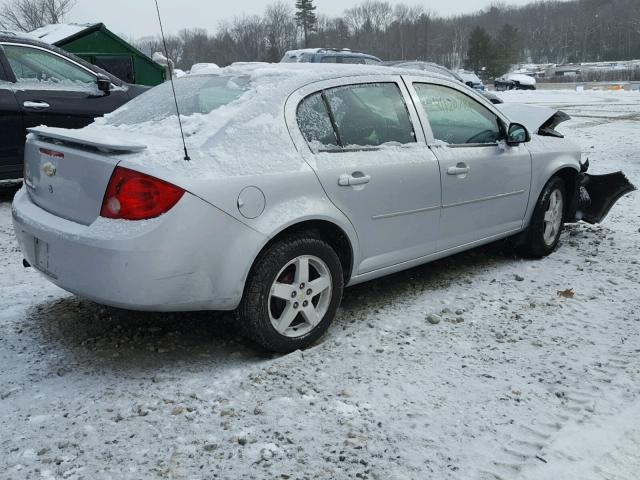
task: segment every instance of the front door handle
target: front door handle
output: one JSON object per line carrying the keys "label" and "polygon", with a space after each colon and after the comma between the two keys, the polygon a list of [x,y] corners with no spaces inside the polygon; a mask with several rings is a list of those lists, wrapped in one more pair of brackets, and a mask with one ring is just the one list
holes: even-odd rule
{"label": "front door handle", "polygon": [[30,109],[41,110],[45,109],[50,108],[49,104],[45,102],[35,101],[25,101],[23,104],[24,107]]}
{"label": "front door handle", "polygon": [[368,184],[372,178],[368,175],[365,175],[361,172],[355,172],[351,175],[345,174],[340,175],[338,182],[338,186],[355,186]]}
{"label": "front door handle", "polygon": [[463,164],[458,164],[458,165],[454,167],[454,166],[448,168],[447,173],[449,175],[465,175],[469,173],[470,169],[467,165]]}

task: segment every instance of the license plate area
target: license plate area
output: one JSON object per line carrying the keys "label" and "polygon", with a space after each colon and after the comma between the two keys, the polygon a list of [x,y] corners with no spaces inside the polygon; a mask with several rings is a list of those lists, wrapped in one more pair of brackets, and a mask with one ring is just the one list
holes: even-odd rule
{"label": "license plate area", "polygon": [[49,244],[43,240],[33,237],[34,255],[34,267],[51,277],[56,279],[56,277],[51,271],[49,259],[50,258],[49,251]]}

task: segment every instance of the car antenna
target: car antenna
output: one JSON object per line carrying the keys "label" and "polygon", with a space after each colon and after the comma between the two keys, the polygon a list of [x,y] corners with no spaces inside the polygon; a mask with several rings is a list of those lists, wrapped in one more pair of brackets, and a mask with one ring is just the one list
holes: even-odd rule
{"label": "car antenna", "polygon": [[160,28],[164,49],[167,62],[169,69],[169,73],[172,90],[181,133],[184,150],[184,161],[190,161],[191,159],[188,154],[182,123],[180,115],[179,107],[173,79],[173,73],[170,62],[167,45],[164,33],[162,21],[158,3],[158,0],[155,1]]}

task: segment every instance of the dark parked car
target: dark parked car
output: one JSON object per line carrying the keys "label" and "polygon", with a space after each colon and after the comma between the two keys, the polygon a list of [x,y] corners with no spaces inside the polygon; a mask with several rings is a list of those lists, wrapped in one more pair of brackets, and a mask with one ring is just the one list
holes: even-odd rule
{"label": "dark parked car", "polygon": [[68,128],[79,128],[87,125],[96,118],[112,111],[149,88],[127,84],[103,70],[71,54],[51,45],[15,34],[0,31],[0,180],[22,178],[24,148],[27,128],[43,125]]}
{"label": "dark parked car", "polygon": [[356,64],[381,65],[382,61],[377,57],[359,51],[347,49],[319,48],[312,48],[310,49],[304,49],[287,51],[281,61],[281,63],[333,63]]}
{"label": "dark parked car", "polygon": [[510,74],[506,74],[495,79],[494,85],[497,91],[515,90],[536,90],[536,80],[534,77],[524,74],[512,73]]}

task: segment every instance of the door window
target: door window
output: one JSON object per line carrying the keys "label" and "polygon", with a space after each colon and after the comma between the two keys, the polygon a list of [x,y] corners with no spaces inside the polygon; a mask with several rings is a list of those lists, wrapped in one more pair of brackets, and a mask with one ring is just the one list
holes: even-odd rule
{"label": "door window", "polygon": [[338,138],[342,146],[379,146],[386,143],[395,143],[404,144],[416,142],[415,135],[410,119],[408,111],[399,88],[395,83],[381,83],[355,85],[333,88],[325,92],[338,132]]}
{"label": "door window", "polygon": [[435,139],[454,145],[475,144],[494,144],[503,138],[498,117],[478,102],[461,92],[452,88],[436,85],[420,83],[415,83],[414,87],[422,105],[426,112]]}
{"label": "door window", "polygon": [[299,127],[308,142],[315,151],[322,149],[334,148],[338,147],[337,139],[327,110],[321,93],[317,93],[308,97],[299,105],[297,113],[297,119]]}
{"label": "door window", "polygon": [[122,80],[128,83],[134,83],[134,71],[133,58],[127,54],[122,56],[96,56],[93,63]]}
{"label": "door window", "polygon": [[348,56],[344,56],[342,57],[341,58],[341,63],[346,64],[364,64],[365,62],[363,58],[361,57]]}
{"label": "door window", "polygon": [[298,108],[298,125],[314,151],[320,147],[332,149],[343,147],[377,147],[384,144],[407,144],[416,142],[415,133],[413,129],[408,110],[398,86],[394,83],[381,83],[344,86],[333,88],[307,97]]}
{"label": "door window", "polygon": [[32,83],[36,87],[45,84],[52,86],[74,86],[84,88],[95,85],[97,77],[61,57],[46,51],[25,46],[5,45],[4,50],[10,65],[19,83]]}

